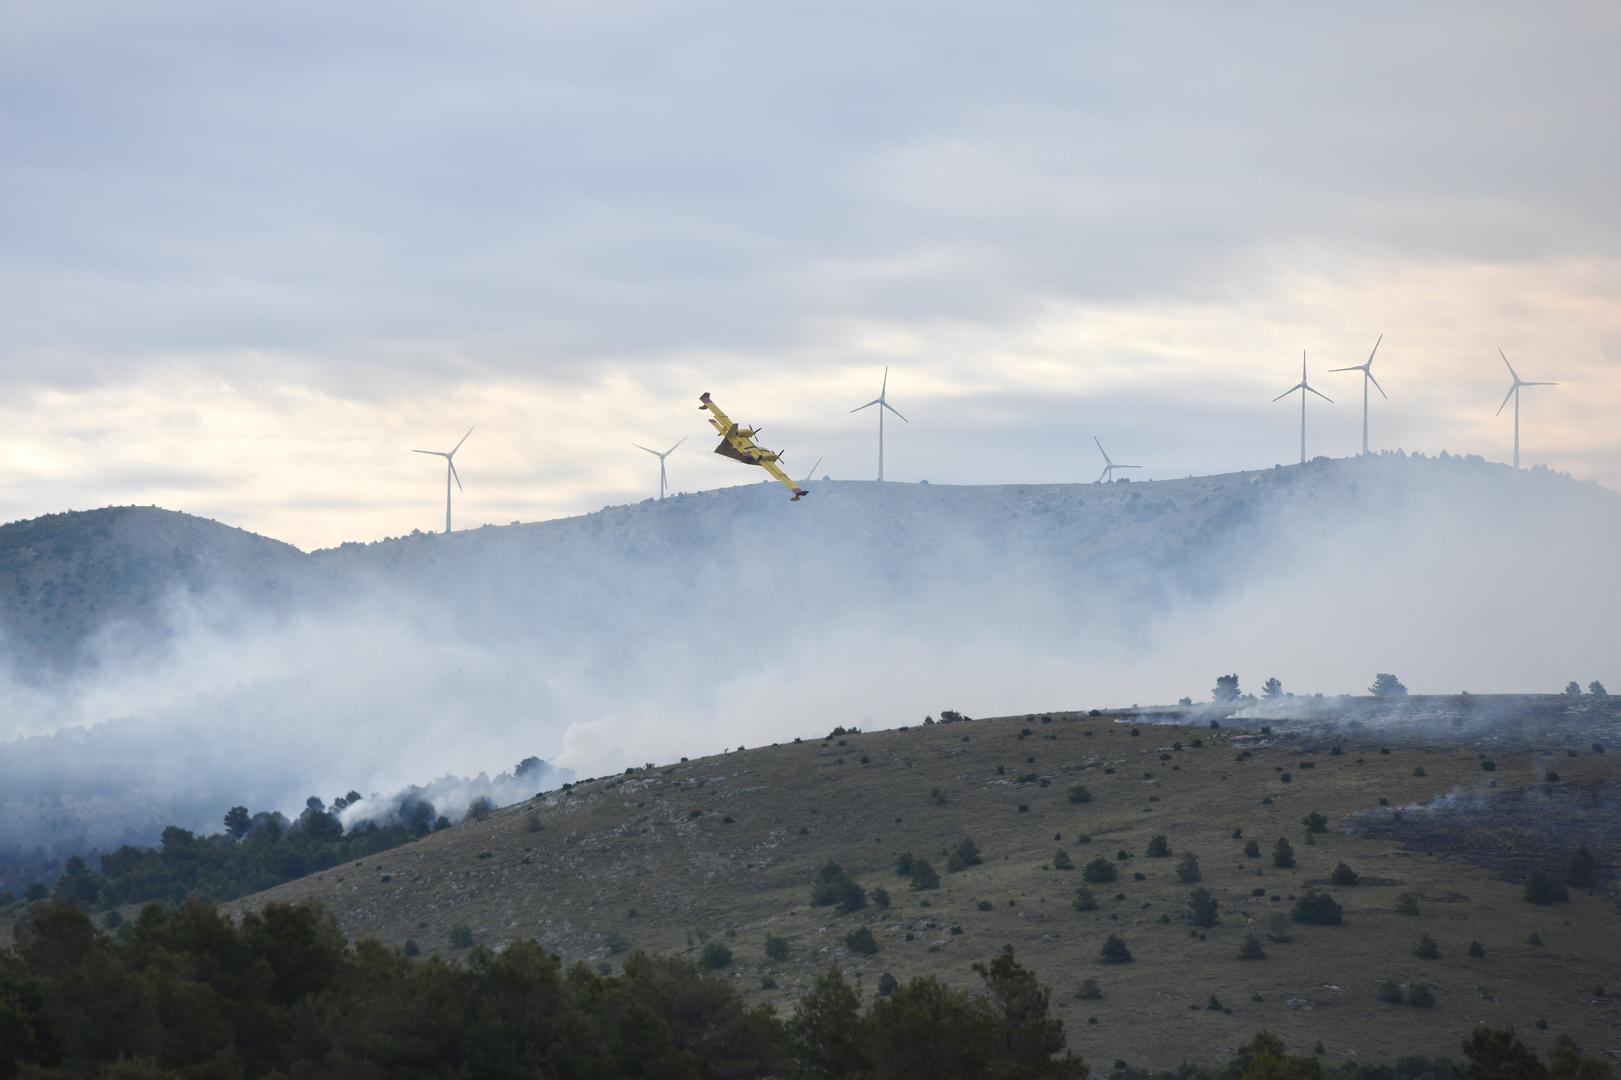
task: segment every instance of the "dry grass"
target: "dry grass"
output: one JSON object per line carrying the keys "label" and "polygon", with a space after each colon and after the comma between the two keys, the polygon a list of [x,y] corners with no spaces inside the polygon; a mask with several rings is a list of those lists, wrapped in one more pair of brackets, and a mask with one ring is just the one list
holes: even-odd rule
{"label": "dry grass", "polygon": [[[1497,772],[1487,775],[1469,746],[1391,749],[1343,737],[1341,755],[1321,733],[1295,739],[1186,727],[1132,726],[1113,717],[1054,714],[921,727],[759,748],[578,784],[389,852],[225,906],[235,912],[272,900],[322,900],[350,934],[449,955],[451,929],[465,924],[485,946],[531,936],[569,960],[614,964],[613,946],[697,954],[705,940],[723,940],[736,957],[729,973],[748,996],[787,1009],[819,972],[837,963],[874,993],[880,974],[933,974],[958,985],[978,982],[970,967],[1008,946],[1048,984],[1073,1046],[1097,1067],[1121,1058],[1143,1066],[1220,1060],[1258,1029],[1273,1029],[1299,1050],[1323,1041],[1329,1059],[1391,1060],[1404,1053],[1452,1054],[1475,1023],[1513,1024],[1543,1051],[1563,1032],[1590,1050],[1621,1049],[1621,926],[1613,897],[1573,890],[1570,904],[1537,908],[1466,849],[1408,850],[1396,837],[1347,834],[1352,816],[1449,792],[1533,784],[1553,762],[1564,784],[1597,791],[1621,778],[1621,755],[1493,748]],[[1328,889],[1346,908],[1342,927],[1293,926],[1288,944],[1267,943],[1265,960],[1239,961],[1239,944],[1342,860],[1363,875],[1363,885]],[[809,906],[812,879],[831,858],[869,888],[887,888],[893,903],[846,914]],[[1193,934],[1175,863],[1191,850],[1221,906],[1220,926]],[[1070,907],[1086,860],[1130,852],[1117,886],[1095,886],[1100,910],[1081,914]],[[1378,1002],[1376,987],[1385,978],[1432,985],[1438,1004],[1427,1010]],[[938,891],[914,893],[892,868],[903,850],[931,860],[944,878]],[[979,843],[983,865],[946,874],[945,849],[966,835]],[[1098,949],[1111,932],[1127,940],[1135,962],[1105,966]],[[849,954],[844,934],[869,925],[881,947],[872,958]],[[1274,870],[1269,853],[1279,836],[1295,845],[1296,869]],[[1328,816],[1331,829],[1308,846],[1300,819],[1313,810]],[[765,959],[766,935],[786,936],[793,950],[784,963]],[[1413,945],[1427,931],[1441,944],[1440,960],[1414,958]],[[1151,835],[1169,836],[1172,858],[1144,856]],[[1263,858],[1245,859],[1233,829],[1261,842]],[[1102,986],[1102,1000],[1076,1000],[1075,989],[1089,976]],[[1419,894],[1419,916],[1396,913],[1399,894]],[[1076,870],[1050,869],[1056,849],[1068,850]],[[1082,782],[1093,801],[1073,806],[1065,792]],[[1483,959],[1467,955],[1472,938],[1485,944]],[[1553,837],[1549,868],[1564,866]],[[1203,1008],[1214,994],[1231,1012]]]}

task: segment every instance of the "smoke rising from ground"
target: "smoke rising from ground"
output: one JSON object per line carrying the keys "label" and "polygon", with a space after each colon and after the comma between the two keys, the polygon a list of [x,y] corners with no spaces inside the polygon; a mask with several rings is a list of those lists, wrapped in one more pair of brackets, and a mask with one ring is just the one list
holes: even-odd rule
{"label": "smoke rising from ground", "polygon": [[[44,683],[13,679],[0,688],[0,847],[77,833],[102,845],[170,823],[213,829],[228,805],[296,812],[308,794],[379,793],[383,802],[427,778],[499,773],[530,754],[582,776],[826,732],[834,726],[894,727],[950,707],[975,715],[1208,698],[1216,674],[1237,670],[1249,692],[1276,674],[1292,692],[1361,693],[1377,671],[1396,671],[1414,692],[1558,691],[1568,681],[1610,678],[1621,579],[1610,551],[1621,524],[1621,498],[1588,484],[1470,461],[1385,458],[1150,484],[965,488],[827,483],[796,505],[762,484],[612,509],[573,520],[341,548],[309,557],[310,596],[272,611],[220,593],[168,596],[158,646],[111,631],[98,638],[94,666]],[[425,797],[459,813],[477,793],[510,802],[544,786],[496,780],[487,788],[447,780]]]}

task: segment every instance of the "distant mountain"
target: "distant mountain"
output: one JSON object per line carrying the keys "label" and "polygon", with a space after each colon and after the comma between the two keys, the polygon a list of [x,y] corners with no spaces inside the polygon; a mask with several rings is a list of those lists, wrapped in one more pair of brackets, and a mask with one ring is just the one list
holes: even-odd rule
{"label": "distant mountain", "polygon": [[0,653],[19,674],[38,668],[61,669],[90,661],[92,641],[98,633],[118,626],[130,637],[167,633],[164,601],[177,592],[198,595],[226,593],[252,605],[282,606],[305,592],[317,571],[306,556],[294,546],[212,521],[168,510],[134,506],[53,514],[0,527]]}
{"label": "distant mountain", "polygon": [[387,792],[440,775],[496,772],[531,754],[587,775],[849,723],[885,728],[949,707],[976,714],[1208,697],[1217,674],[1238,671],[1250,691],[1274,674],[1294,693],[1360,691],[1379,671],[1395,671],[1417,692],[1549,690],[1608,677],[1621,575],[1610,549],[1621,530],[1621,496],[1544,470],[1515,471],[1475,459],[1383,456],[1180,480],[1107,484],[962,486],[823,481],[797,504],[766,483],[652,500],[555,521],[405,537],[311,552],[177,513],[130,509],[59,515],[0,528],[0,622],[11,681],[0,670],[0,740],[10,739],[13,784],[0,783],[0,847],[71,835],[99,843],[150,831],[155,821],[207,828],[234,803],[296,811],[309,793]]}

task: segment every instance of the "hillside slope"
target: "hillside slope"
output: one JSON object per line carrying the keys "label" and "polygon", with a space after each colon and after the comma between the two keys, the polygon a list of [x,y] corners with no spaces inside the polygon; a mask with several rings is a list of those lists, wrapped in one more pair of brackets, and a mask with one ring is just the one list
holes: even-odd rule
{"label": "hillside slope", "polygon": [[[1372,737],[1324,731],[1320,711],[1309,734],[1170,725],[1133,727],[1129,718],[1063,713],[922,726],[749,749],[580,783],[379,856],[289,884],[227,908],[244,912],[272,900],[319,900],[350,934],[454,956],[458,927],[486,947],[532,936],[568,960],[617,966],[627,949],[697,954],[709,941],[728,946],[735,985],[753,997],[785,1008],[835,963],[874,994],[880,975],[932,973],[956,985],[976,985],[971,967],[1008,946],[1049,985],[1072,1044],[1098,1070],[1119,1057],[1139,1066],[1222,1061],[1257,1029],[1275,1030],[1301,1051],[1321,1040],[1330,1060],[1391,1061],[1404,1053],[1451,1054],[1473,1024],[1511,1025],[1544,1050],[1566,1033],[1588,1048],[1621,1055],[1621,1002],[1611,960],[1621,949],[1614,868],[1621,857],[1621,761],[1591,745],[1594,731],[1617,731],[1618,710],[1598,703],[1577,712],[1550,710],[1534,732],[1506,742],[1495,727],[1489,772],[1467,726],[1448,744],[1382,746]],[[1521,899],[1529,869],[1562,870],[1579,844],[1592,844],[1607,884],[1550,907]],[[811,904],[813,884],[830,859],[887,903],[844,913]],[[1194,928],[1178,864],[1190,853],[1220,906],[1219,926]],[[1287,921],[1294,899],[1322,887],[1345,909],[1343,926],[1304,926]],[[1092,885],[1097,911],[1073,909],[1085,864],[1098,855],[1121,873],[1118,883]],[[1433,988],[1434,1008],[1384,1004],[1376,996],[1382,979]],[[933,862],[941,887],[916,891],[894,869],[902,853]],[[949,852],[969,837],[984,862],[948,873]],[[1099,962],[1107,935],[1121,935],[1135,959],[1123,965]],[[852,951],[845,934],[868,926],[879,944],[875,956]],[[1297,866],[1280,870],[1269,856],[1280,837],[1293,843]],[[1239,960],[1239,945],[1253,932],[1264,942],[1265,959]],[[1361,875],[1355,887],[1327,883],[1340,861]],[[1327,832],[1308,837],[1301,820],[1314,811],[1327,817]],[[1440,942],[1437,960],[1413,955],[1423,933]],[[767,958],[767,935],[787,939],[787,959]],[[1464,796],[1479,804],[1456,819],[1445,813]],[[1169,857],[1147,854],[1153,836],[1168,838]],[[1100,1000],[1076,996],[1087,978],[1098,981]],[[1417,914],[1399,913],[1402,895],[1415,896]],[[1073,786],[1084,785],[1091,800],[1072,802]],[[1245,856],[1247,839],[1258,840],[1262,857]],[[1501,797],[1515,812],[1492,815]],[[1061,850],[1076,868],[1055,868]]]}

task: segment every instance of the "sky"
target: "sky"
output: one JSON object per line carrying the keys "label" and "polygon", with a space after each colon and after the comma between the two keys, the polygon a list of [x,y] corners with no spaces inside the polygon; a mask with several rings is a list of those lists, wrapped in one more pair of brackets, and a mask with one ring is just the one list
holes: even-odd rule
{"label": "sky", "polygon": [[1328,402],[1310,400],[1309,453],[1343,456],[1359,449],[1361,390],[1354,372],[1382,333],[1371,424],[1374,448],[1512,456],[1504,351],[1524,378],[1561,383],[1524,392],[1524,459],[1621,489],[1621,144],[1617,144],[1621,12],[1612,5],[1251,5],[616,3],[87,3],[11,0],[0,27],[0,521],[111,504],[156,504],[231,522],[308,548],[442,527],[444,468],[410,449],[447,449],[474,427],[459,456],[458,527],[574,514],[654,494],[658,462],[630,445],[688,442],[668,460],[672,487],[690,491],[756,479],[715,454],[696,399],[703,391],[785,453],[790,472],[865,479],[876,475],[875,412],[852,413],[890,374],[885,473],[891,480],[970,483],[1091,481],[1101,466],[1093,435],[1146,480],[1269,466],[1298,456],[1298,404],[1270,400],[1298,380],[1302,349]]}

